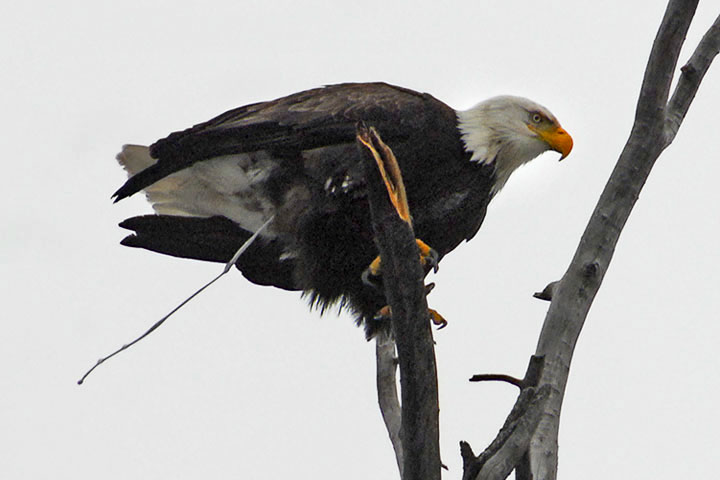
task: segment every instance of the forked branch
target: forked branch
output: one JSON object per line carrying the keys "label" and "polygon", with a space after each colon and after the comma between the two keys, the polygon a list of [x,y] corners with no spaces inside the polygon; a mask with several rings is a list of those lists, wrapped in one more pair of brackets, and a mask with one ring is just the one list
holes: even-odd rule
{"label": "forked branch", "polygon": [[[541,416],[526,454],[518,464],[517,470],[520,478],[555,479],[557,474],[557,442],[561,407],[574,349],[588,312],[611,261],[621,232],[655,162],[662,152],[673,140],[690,106],[705,73],[720,49],[720,16],[706,33],[688,62],[684,67],[673,96],[669,99],[670,89],[680,50],[697,6],[698,0],[670,0],[651,51],[638,101],[634,125],[624,149],[592,215],[569,267],[562,279],[535,296],[551,302],[538,343],[535,355],[545,357],[545,365],[536,390],[547,392],[547,399],[543,402]],[[505,478],[510,472],[505,469],[497,477],[494,473],[484,474],[483,470],[463,478]],[[535,419],[535,413],[529,409],[522,415],[530,415],[528,422]]]}

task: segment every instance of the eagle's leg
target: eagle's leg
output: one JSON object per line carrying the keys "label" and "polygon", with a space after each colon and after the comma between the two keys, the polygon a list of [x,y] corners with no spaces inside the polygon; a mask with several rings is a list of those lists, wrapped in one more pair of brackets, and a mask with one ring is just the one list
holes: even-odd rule
{"label": "eagle's leg", "polygon": [[[374,128],[367,129],[363,124],[358,127],[357,140],[367,148],[374,158],[390,199],[400,218],[412,226],[412,220],[408,203],[407,196],[398,162],[393,152],[382,140]],[[439,257],[438,253],[423,241],[416,238],[416,243],[420,251],[420,260],[426,275],[431,269],[436,273],[438,269]],[[361,276],[363,283],[375,288],[379,288],[378,281],[373,281],[381,276],[382,264],[381,256],[377,256],[363,272]],[[428,309],[428,313],[432,322],[442,328],[447,325],[447,321],[435,309]],[[389,319],[391,315],[390,307],[386,305],[377,312],[375,316],[377,320]],[[426,295],[433,288],[435,284],[431,284],[426,287]]]}

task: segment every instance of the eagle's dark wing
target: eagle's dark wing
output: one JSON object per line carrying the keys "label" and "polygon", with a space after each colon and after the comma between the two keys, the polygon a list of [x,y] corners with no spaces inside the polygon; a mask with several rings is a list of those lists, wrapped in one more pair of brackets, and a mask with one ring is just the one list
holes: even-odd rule
{"label": "eagle's dark wing", "polygon": [[150,146],[150,155],[157,160],[155,164],[130,178],[114,195],[117,201],[138,192],[170,174],[188,167],[197,162],[225,155],[262,151],[267,151],[276,156],[294,156],[296,152],[312,150],[317,148],[354,142],[356,122],[368,121],[381,132],[393,132],[389,135],[384,133],[386,140],[409,137],[419,131],[428,117],[428,107],[445,109],[448,116],[454,115],[451,109],[429,95],[381,83],[365,84],[341,84],[302,92],[272,101],[249,105],[229,111],[211,120],[181,132],[176,132]]}
{"label": "eagle's dark wing", "polygon": [[442,257],[478,232],[490,200],[514,169],[550,148],[567,156],[573,142],[548,111],[544,116],[548,128],[532,125],[518,133],[502,126],[528,120],[531,112],[546,112],[543,108],[527,100],[514,97],[495,97],[466,112],[457,112],[431,96],[382,83],[336,85],[297,93],[277,100],[240,107],[187,130],[172,134],[150,146],[126,145],[117,158],[132,177],[114,194],[118,200],[143,190],[158,215],[136,217],[121,224],[134,232],[122,243],[181,257],[228,262],[236,249],[263,225],[267,227],[235,264],[252,282],[305,292],[313,303],[323,308],[337,303],[351,307],[372,336],[374,314],[387,303],[381,290],[369,287],[362,279],[364,271],[377,255],[367,193],[364,162],[355,140],[358,121],[374,127],[394,153],[402,173],[415,234]]}
{"label": "eagle's dark wing", "polygon": [[357,123],[362,121],[376,128],[399,162],[417,235],[443,256],[475,232],[484,214],[492,179],[492,168],[471,162],[457,127],[457,112],[431,96],[382,83],[366,84],[343,84],[306,91],[268,102],[238,108],[184,131],[174,133],[148,147],[127,145],[117,158],[132,176],[115,194],[119,200],[143,189],[158,215],[131,218],[121,225],[133,231],[122,243],[180,257],[226,262],[246,239],[271,217],[273,222],[236,263],[239,270],[254,283],[307,292],[312,303],[324,308],[338,302],[355,310],[360,322],[369,320],[386,303],[381,291],[362,283],[362,273],[377,255],[366,192],[364,164],[355,142]]}

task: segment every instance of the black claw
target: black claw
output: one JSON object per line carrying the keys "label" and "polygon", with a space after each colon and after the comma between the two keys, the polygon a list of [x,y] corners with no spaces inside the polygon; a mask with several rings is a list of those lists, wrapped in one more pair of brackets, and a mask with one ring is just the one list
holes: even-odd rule
{"label": "black claw", "polygon": [[430,248],[428,255],[424,260],[426,265],[429,265],[432,269],[434,273],[437,273],[439,266],[439,256],[438,252],[434,249]]}
{"label": "black claw", "polygon": [[381,289],[381,283],[376,279],[380,278],[372,274],[369,267],[362,272],[361,277],[362,283],[372,288],[377,289]]}
{"label": "black claw", "polygon": [[379,309],[375,314],[373,318],[373,321],[381,322],[385,322],[391,320],[391,317],[387,314],[383,313],[383,309]]}

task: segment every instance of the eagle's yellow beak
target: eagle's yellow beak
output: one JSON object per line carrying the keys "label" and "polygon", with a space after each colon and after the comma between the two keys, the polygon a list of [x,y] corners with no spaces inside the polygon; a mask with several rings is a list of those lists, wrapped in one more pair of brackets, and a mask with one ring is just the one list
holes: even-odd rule
{"label": "eagle's yellow beak", "polygon": [[551,125],[550,127],[545,129],[532,126],[528,127],[533,131],[549,145],[551,149],[560,153],[561,153],[560,161],[569,155],[573,147],[573,142],[572,138],[563,128],[558,125]]}

